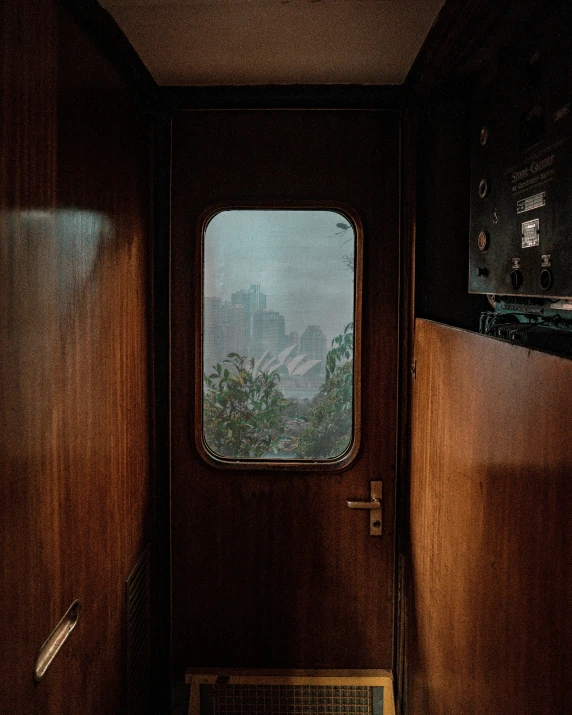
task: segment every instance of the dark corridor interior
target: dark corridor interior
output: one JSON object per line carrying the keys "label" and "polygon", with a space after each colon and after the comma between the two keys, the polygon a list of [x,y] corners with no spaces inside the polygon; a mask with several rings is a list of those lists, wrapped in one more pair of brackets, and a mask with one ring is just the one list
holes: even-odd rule
{"label": "dark corridor interior", "polygon": [[[5,0],[0,9],[0,715],[166,715],[188,712],[185,669],[381,670],[391,679],[399,715],[564,715],[572,699],[572,442],[571,199],[570,8],[566,2],[469,0],[402,2],[401,15],[420,32],[415,52],[399,34],[407,67],[401,79],[309,80],[179,81],[163,79],[137,43],[152,32],[142,20],[129,27],[125,7],[151,10],[170,22],[188,7],[273,13],[279,5],[323,15],[324,36],[331,32],[329,12],[380,12],[395,0],[315,0],[173,3],[79,0]],[[201,215],[208,207],[306,206],[312,204],[354,211],[364,239],[360,289],[360,444],[353,457],[331,469],[207,464],[196,441],[201,319]],[[369,515],[346,508],[346,500],[367,500],[374,479],[383,480],[381,539],[369,535]],[[271,68],[279,55],[266,35],[259,45],[261,69]],[[371,42],[353,52],[369,67],[380,54]],[[329,75],[331,59],[320,56],[315,68]],[[196,66],[210,56],[197,44]]]}

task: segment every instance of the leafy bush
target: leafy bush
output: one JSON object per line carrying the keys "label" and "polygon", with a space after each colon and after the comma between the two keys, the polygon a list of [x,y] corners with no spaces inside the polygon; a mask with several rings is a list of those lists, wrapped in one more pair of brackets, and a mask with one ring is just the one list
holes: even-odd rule
{"label": "leafy bush", "polygon": [[204,431],[205,440],[211,450],[222,456],[236,458],[258,458],[276,448],[277,439],[283,434],[286,417],[284,413],[290,403],[276,387],[280,378],[277,372],[260,369],[254,358],[248,359],[231,352],[227,359],[212,368],[216,371],[205,377],[205,388],[203,401]]}
{"label": "leafy bush", "polygon": [[307,428],[300,433],[296,448],[297,456],[303,458],[329,458],[340,455],[349,445],[351,438],[353,418],[353,324],[349,323],[342,334],[332,340],[332,348],[327,355],[326,366],[326,380],[320,389],[315,399],[315,404],[310,412]]}

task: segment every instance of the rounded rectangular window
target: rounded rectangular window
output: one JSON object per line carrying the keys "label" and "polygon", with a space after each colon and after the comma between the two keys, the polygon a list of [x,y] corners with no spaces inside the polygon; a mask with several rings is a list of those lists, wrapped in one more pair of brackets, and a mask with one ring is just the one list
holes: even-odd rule
{"label": "rounded rectangular window", "polygon": [[213,214],[203,225],[202,322],[200,353],[202,387],[199,398],[200,439],[208,458],[225,462],[339,462],[355,451],[357,426],[356,375],[357,356],[354,352],[359,332],[356,283],[361,238],[356,219],[336,209],[226,209]]}

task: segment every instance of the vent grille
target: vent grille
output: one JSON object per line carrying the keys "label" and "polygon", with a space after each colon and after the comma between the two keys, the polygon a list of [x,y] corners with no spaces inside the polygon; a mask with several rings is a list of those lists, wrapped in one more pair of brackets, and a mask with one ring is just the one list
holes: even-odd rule
{"label": "vent grille", "polygon": [[373,692],[384,689],[364,686],[266,685],[218,685],[204,687],[213,687],[213,704],[212,711],[214,715],[291,715],[317,713],[321,715],[382,715],[382,702],[379,692],[377,700],[378,707],[373,706]]}
{"label": "vent grille", "polygon": [[186,682],[190,685],[189,715],[395,715],[391,673],[387,671],[254,671],[232,670],[216,671],[212,669],[198,670],[192,669],[187,672]]}
{"label": "vent grille", "polygon": [[126,586],[127,608],[127,693],[128,715],[149,715],[150,690],[150,548],[148,545],[128,579]]}

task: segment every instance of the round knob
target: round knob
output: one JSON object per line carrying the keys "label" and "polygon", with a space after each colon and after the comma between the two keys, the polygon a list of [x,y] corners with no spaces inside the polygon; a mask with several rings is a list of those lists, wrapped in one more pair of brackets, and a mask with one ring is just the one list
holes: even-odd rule
{"label": "round knob", "polygon": [[550,289],[553,283],[553,276],[550,270],[545,268],[541,271],[540,278],[540,285],[542,290],[546,290]]}
{"label": "round knob", "polygon": [[523,276],[521,270],[516,269],[511,272],[510,277],[511,285],[514,290],[518,290],[522,286],[523,280]]}

